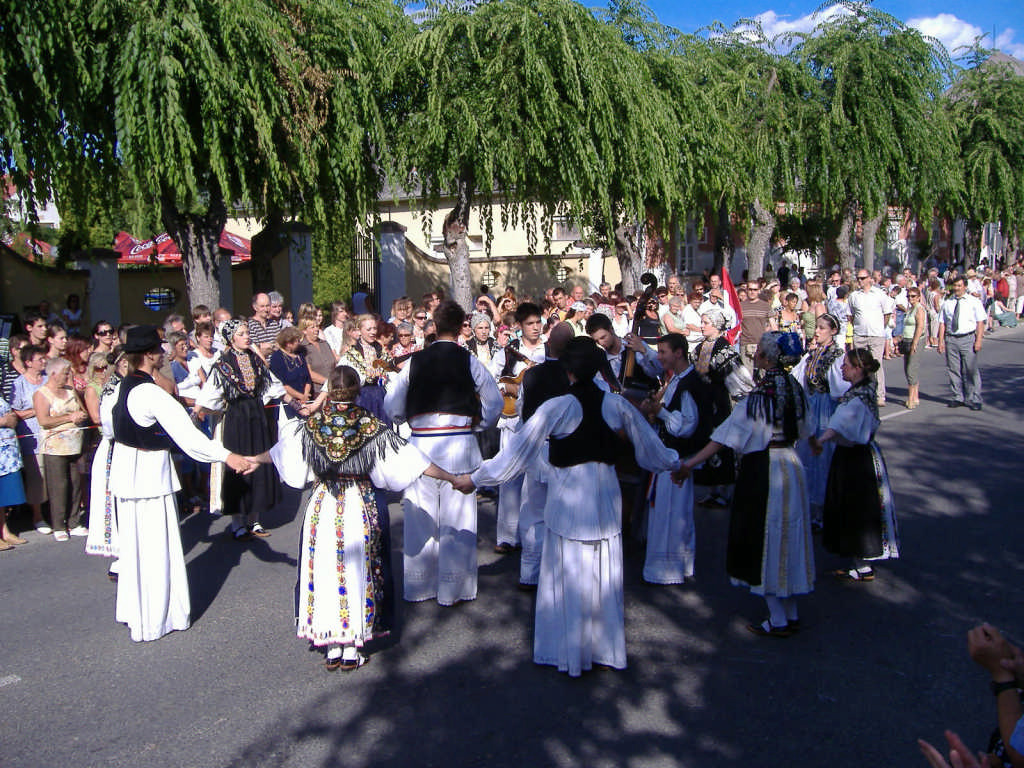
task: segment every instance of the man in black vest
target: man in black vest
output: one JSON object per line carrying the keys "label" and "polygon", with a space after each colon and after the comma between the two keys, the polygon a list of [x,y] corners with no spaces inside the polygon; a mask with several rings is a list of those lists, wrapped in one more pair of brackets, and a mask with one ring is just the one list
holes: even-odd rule
{"label": "man in black vest", "polygon": [[137,326],[128,330],[123,350],[134,370],[121,381],[112,414],[114,439],[109,484],[110,493],[116,499],[120,553],[120,564],[115,619],[128,625],[134,641],[152,641],[169,632],[188,628],[190,620],[189,588],[179,532],[176,496],[181,487],[169,454],[175,447],[199,462],[225,462],[233,470],[245,473],[256,467],[244,458],[227,450],[219,441],[211,440],[196,427],[182,405],[152,381],[154,372],[160,369],[164,356],[160,338],[154,326]]}
{"label": "man in black vest", "polygon": [[[672,333],[658,338],[658,358],[665,371],[665,384],[658,394],[643,403],[641,407],[655,426],[663,443],[684,458],[691,456],[706,444],[712,430],[711,392],[689,361],[687,340],[682,334]],[[661,472],[654,477],[649,494],[646,558],[643,573],[645,581],[660,584],[680,584],[694,575],[695,531],[693,515],[693,484],[690,478],[680,486],[674,483],[669,472]]]}
{"label": "man in black vest", "polygon": [[544,515],[546,530],[537,592],[534,663],[553,665],[575,677],[597,665],[621,669],[626,667],[622,565],[621,501],[613,464],[619,449],[620,433],[624,433],[634,448],[639,465],[653,472],[669,471],[681,466],[677,453],[665,447],[638,410],[619,396],[602,391],[594,381],[604,356],[592,339],[577,336],[569,342],[563,358],[570,381],[570,393],[544,402],[497,456],[483,463],[472,476],[459,478],[455,487],[470,494],[476,485],[503,482],[531,468],[550,437],[548,489]]}
{"label": "man in black vest", "polygon": [[[543,514],[547,492],[546,478],[548,465],[546,452],[542,452],[535,466],[527,470],[523,479],[519,517],[519,530],[522,543],[519,584],[521,590],[531,591],[537,587],[544,536]],[[546,343],[546,360],[524,372],[520,392],[519,405],[522,422],[526,424],[534,413],[545,401],[569,393],[570,382],[564,365],[560,360],[568,343],[574,336],[573,328],[567,323],[559,323],[551,330]]]}
{"label": "man in black vest", "polygon": [[[436,465],[455,475],[473,471],[482,461],[474,430],[494,426],[504,404],[494,379],[478,359],[456,343],[466,314],[454,301],[444,301],[433,310],[438,339],[427,348],[414,354],[392,383],[385,399],[385,409],[396,425],[407,420],[411,429],[410,441],[425,453]],[[406,489],[403,502],[404,518],[404,598],[409,601],[436,599],[442,606],[476,598],[477,589],[477,498],[460,494],[449,485],[423,476]]]}

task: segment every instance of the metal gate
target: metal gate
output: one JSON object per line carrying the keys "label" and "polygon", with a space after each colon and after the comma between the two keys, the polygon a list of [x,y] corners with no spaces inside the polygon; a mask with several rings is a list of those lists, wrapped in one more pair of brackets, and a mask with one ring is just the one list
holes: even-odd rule
{"label": "metal gate", "polygon": [[361,283],[366,283],[369,287],[369,293],[378,312],[384,313],[379,304],[379,288],[381,280],[381,258],[379,244],[376,238],[372,235],[355,234],[355,251],[351,267],[351,289],[354,294]]}

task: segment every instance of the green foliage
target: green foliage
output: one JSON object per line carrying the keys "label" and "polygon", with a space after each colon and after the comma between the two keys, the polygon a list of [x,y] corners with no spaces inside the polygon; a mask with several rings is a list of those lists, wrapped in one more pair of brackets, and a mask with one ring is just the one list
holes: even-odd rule
{"label": "green foliage", "polygon": [[949,110],[957,126],[960,154],[966,189],[964,200],[967,217],[979,224],[1000,220],[1011,229],[1024,227],[1024,78],[976,46],[970,67],[962,72],[949,93]]}
{"label": "green foliage", "polygon": [[906,205],[918,211],[929,211],[935,204],[958,194],[961,184],[955,160],[956,148],[953,127],[939,101],[948,68],[948,57],[940,45],[879,10],[857,2],[841,2],[844,13],[822,21],[811,35],[799,35],[791,58],[811,73],[819,87],[810,96],[819,104],[805,130],[809,160],[805,166],[808,197],[820,201],[828,214],[838,212],[850,201],[858,201],[867,217],[891,204]]}
{"label": "green foliage", "polygon": [[[678,206],[679,190],[676,175],[676,132],[665,96],[654,87],[646,62],[622,40],[618,31],[598,22],[586,8],[569,0],[508,0],[482,3],[468,10],[437,9],[413,38],[399,41],[386,56],[385,77],[394,106],[389,110],[390,176],[400,184],[421,191],[423,205],[434,208],[459,180],[468,181],[483,214],[487,236],[492,230],[489,203],[502,202],[502,224],[523,222],[531,232],[548,231],[560,202],[578,209],[595,204],[610,221],[612,200],[639,215],[650,198]],[[532,220],[532,202],[541,203],[544,212],[539,223]]]}

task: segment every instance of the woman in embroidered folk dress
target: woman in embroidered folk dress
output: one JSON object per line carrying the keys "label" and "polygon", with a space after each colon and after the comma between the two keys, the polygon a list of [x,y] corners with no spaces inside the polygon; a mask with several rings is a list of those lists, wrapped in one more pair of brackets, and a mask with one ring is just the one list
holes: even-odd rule
{"label": "woman in embroidered folk dress", "polygon": [[770,617],[762,623],[747,625],[748,631],[763,637],[788,637],[800,628],[795,596],[812,592],[814,581],[813,546],[804,468],[792,445],[798,438],[806,436],[807,403],[801,388],[785,368],[798,361],[803,346],[798,334],[771,332],[762,336],[754,356],[754,365],[763,371],[759,384],[712,434],[710,443],[683,464],[681,477],[726,445],[742,455],[730,519],[726,566],[734,584],[748,587],[752,593],[765,597]]}
{"label": "woman in embroidered folk dress", "polygon": [[[733,399],[741,397],[751,390],[753,382],[739,354],[724,335],[728,322],[724,313],[717,309],[712,309],[701,316],[701,327],[703,339],[691,352],[692,364],[707,385],[711,386],[712,400],[712,425],[717,426],[725,420],[732,410]],[[712,457],[694,473],[694,484],[711,487],[710,494],[699,500],[700,504],[728,505],[725,486],[735,483],[735,458],[732,450],[724,449]]]}
{"label": "woman in embroidered folk dress", "polygon": [[[282,396],[287,406],[292,399],[258,356],[251,350],[247,325],[241,320],[232,319],[224,322],[219,330],[228,346],[213,365],[196,401],[195,418],[201,420],[207,411],[223,411],[222,434],[216,434],[228,450],[245,455],[257,455],[269,449],[276,440],[276,408],[268,410],[264,407],[270,400]],[[247,541],[253,536],[265,537],[270,535],[259,521],[261,513],[273,507],[280,499],[280,487],[273,468],[261,465],[255,472],[245,475],[227,474],[223,477],[221,495],[223,513],[233,517],[231,534],[236,541]]]}
{"label": "woman in embroidered folk dress", "polygon": [[[825,314],[817,319],[813,339],[814,345],[792,371],[792,375],[803,388],[807,399],[812,423],[816,425],[817,435],[823,432],[836,407],[836,403],[849,386],[841,374],[845,350],[834,342],[840,326],[838,318],[830,314]],[[816,455],[808,441],[801,440],[796,443],[796,452],[805,466],[812,523],[820,530],[826,483],[834,445],[828,445],[823,453]]]}
{"label": "woman in embroidered folk dress", "polygon": [[364,409],[354,404],[359,388],[359,373],[347,366],[340,366],[331,372],[329,394],[321,409],[305,420],[296,420],[283,427],[280,441],[269,452],[253,459],[262,463],[272,460],[285,484],[299,488],[316,481],[305,511],[298,572],[297,636],[327,650],[327,670],[353,670],[370,660],[357,651],[366,643],[389,632],[391,619],[386,609],[394,598],[390,574],[390,540],[379,516],[373,487],[401,490],[423,474],[452,483],[454,477],[431,463],[421,452]]}
{"label": "woman in embroidered folk dress", "polygon": [[853,558],[852,568],[836,570],[833,575],[846,581],[870,581],[874,579],[874,570],[866,561],[899,558],[899,548],[893,500],[884,460],[874,438],[880,423],[873,375],[880,365],[867,349],[853,349],[845,356],[842,375],[851,384],[821,436],[811,441],[814,449],[820,452],[824,444],[834,440],[837,444],[828,477],[823,514],[824,528],[822,542],[826,550],[840,556]]}
{"label": "woman in embroidered folk dress", "polygon": [[380,420],[391,425],[383,406],[385,393],[383,382],[383,371],[374,365],[375,360],[388,358],[377,338],[377,321],[374,315],[365,314],[356,317],[356,325],[358,332],[358,340],[341,356],[340,363],[355,369],[360,376],[361,387],[357,404],[369,411]]}

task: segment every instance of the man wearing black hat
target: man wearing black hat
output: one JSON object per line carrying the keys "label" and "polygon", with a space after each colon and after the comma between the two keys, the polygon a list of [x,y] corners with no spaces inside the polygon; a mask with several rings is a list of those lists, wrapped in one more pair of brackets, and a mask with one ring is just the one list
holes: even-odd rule
{"label": "man wearing black hat", "polygon": [[190,620],[189,590],[178,524],[176,494],[181,486],[169,455],[174,447],[201,462],[225,462],[236,472],[250,471],[250,464],[243,457],[229,452],[220,442],[207,438],[194,424],[182,405],[152,381],[154,372],[162,365],[164,355],[159,334],[154,326],[139,326],[129,329],[123,350],[134,371],[123,379],[112,413],[114,437],[110,490],[117,503],[121,563],[116,604],[116,620],[128,624],[133,641],[152,641],[171,631],[188,629]]}

